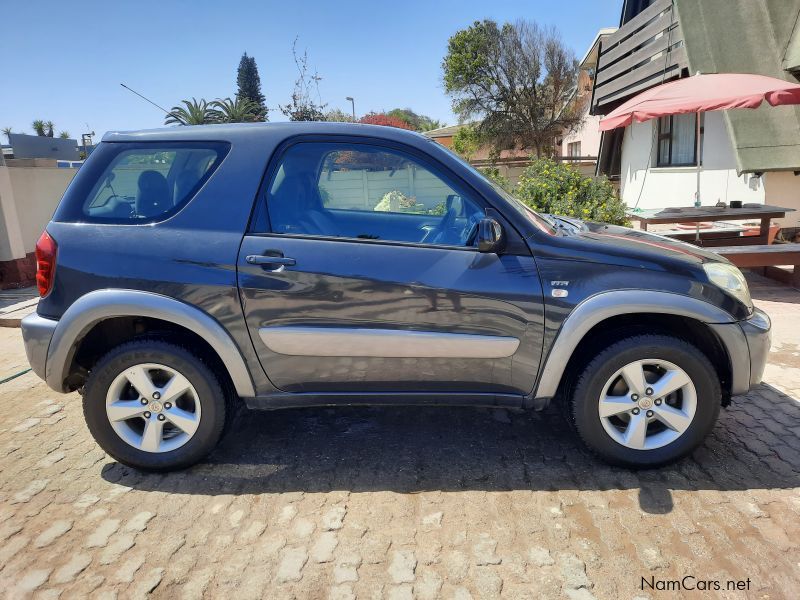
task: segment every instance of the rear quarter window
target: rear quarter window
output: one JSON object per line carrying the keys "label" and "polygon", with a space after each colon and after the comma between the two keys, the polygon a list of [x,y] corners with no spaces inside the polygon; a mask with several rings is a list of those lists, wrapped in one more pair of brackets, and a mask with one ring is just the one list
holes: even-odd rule
{"label": "rear quarter window", "polygon": [[64,222],[92,222],[126,224],[143,224],[166,219],[186,205],[214,172],[228,152],[229,145],[221,142],[141,143],[114,143],[101,144],[81,168],[66,193],[54,216],[54,220]]}

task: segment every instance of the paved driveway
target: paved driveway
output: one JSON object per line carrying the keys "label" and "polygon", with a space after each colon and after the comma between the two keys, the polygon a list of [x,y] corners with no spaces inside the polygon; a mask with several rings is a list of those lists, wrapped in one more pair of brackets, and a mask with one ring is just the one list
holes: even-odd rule
{"label": "paved driveway", "polygon": [[[55,395],[30,372],[0,384],[0,591],[10,598],[39,597],[273,598],[672,598],[676,579],[690,586],[719,583],[723,591],[687,597],[796,598],[800,587],[800,371],[800,293],[753,278],[758,304],[772,315],[777,334],[765,383],[724,412],[710,440],[690,458],[671,468],[637,473],[605,466],[581,450],[556,413],[528,414],[466,409],[346,409],[249,413],[206,463],[178,474],[144,475],[115,463],[96,447],[83,424],[79,395]],[[0,328],[0,381],[27,367],[18,330]],[[749,591],[725,591],[729,581]]]}

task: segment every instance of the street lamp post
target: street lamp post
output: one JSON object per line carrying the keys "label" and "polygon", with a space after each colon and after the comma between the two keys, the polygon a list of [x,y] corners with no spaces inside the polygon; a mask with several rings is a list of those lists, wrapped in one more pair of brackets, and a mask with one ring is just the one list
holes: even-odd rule
{"label": "street lamp post", "polygon": [[352,110],[352,117],[354,123],[356,120],[354,104],[354,98],[349,96],[345,98],[347,99],[346,100],[351,102]]}

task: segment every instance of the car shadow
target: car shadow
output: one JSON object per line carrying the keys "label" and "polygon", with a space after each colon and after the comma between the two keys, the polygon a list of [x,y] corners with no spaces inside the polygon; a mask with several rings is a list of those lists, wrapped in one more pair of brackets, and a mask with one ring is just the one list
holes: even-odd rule
{"label": "car shadow", "polygon": [[107,481],[137,489],[180,494],[247,494],[347,490],[355,492],[384,491],[411,493],[426,491],[597,490],[638,489],[641,511],[658,514],[669,513],[673,507],[672,490],[734,490],[792,488],[800,486],[800,438],[788,428],[800,426],[800,401],[763,384],[722,412],[715,430],[693,455],[671,466],[645,471],[635,471],[607,466],[583,448],[554,406],[541,413],[513,413],[503,410],[440,408],[315,408],[267,412],[245,411],[223,442],[204,463],[180,472],[148,475],[114,462],[104,465],[102,475]]}

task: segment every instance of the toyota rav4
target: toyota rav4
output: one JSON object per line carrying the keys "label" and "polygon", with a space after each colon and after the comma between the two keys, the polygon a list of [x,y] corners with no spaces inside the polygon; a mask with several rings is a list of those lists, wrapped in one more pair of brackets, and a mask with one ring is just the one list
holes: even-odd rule
{"label": "toyota rav4", "polygon": [[712,429],[721,407],[760,382],[770,343],[768,316],[754,308],[742,273],[722,257],[703,249],[637,230],[535,213],[446,149],[421,135],[389,127],[333,123],[199,126],[106,135],[73,180],[37,245],[39,308],[21,324],[31,368],[56,392],[81,391],[87,426],[100,446],[117,461],[142,469],[167,470],[190,466],[212,450],[240,406],[256,409],[364,405],[475,405],[539,410],[556,401],[586,445],[608,462],[633,467],[655,467],[690,453]]}

